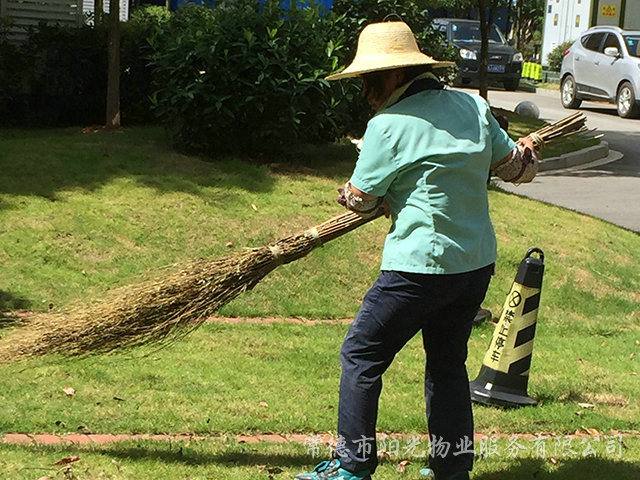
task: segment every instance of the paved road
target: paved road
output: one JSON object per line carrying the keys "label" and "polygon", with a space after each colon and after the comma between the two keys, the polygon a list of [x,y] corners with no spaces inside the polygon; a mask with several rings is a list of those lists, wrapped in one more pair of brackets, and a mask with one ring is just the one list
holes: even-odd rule
{"label": "paved road", "polygon": [[[540,173],[532,183],[513,188],[508,184],[505,188],[518,194],[567,208],[605,220],[636,232],[640,232],[640,119],[632,120],[618,118],[615,106],[602,103],[584,102],[581,109],[587,115],[587,127],[596,129],[609,144],[611,149],[625,154],[622,159],[602,165],[602,162],[571,169]],[[526,100],[534,102],[540,110],[540,118],[550,122],[556,121],[572,113],[561,106],[558,92],[545,91],[537,93],[511,92],[492,90],[489,93],[489,100],[492,106],[514,109],[517,104]]]}

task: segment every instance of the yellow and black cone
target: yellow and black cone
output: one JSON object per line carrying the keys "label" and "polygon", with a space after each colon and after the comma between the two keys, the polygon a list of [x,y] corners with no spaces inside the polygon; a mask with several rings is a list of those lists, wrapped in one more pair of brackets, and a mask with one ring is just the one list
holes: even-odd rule
{"label": "yellow and black cone", "polygon": [[[541,249],[531,248],[521,262],[513,284],[505,302],[501,316],[492,338],[490,346],[485,355],[482,366],[477,378],[470,383],[471,400],[481,404],[508,407],[535,406],[538,402],[527,395],[528,378],[531,363],[544,268],[544,255]],[[532,253],[537,253],[539,258],[533,257]]]}

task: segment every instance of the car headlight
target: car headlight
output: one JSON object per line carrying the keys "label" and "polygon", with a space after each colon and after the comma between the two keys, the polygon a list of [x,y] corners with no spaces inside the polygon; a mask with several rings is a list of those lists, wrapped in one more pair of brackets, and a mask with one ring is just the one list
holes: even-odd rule
{"label": "car headlight", "polygon": [[477,56],[475,51],[470,50],[463,48],[459,49],[459,53],[462,59],[469,60],[477,60]]}
{"label": "car headlight", "polygon": [[521,62],[523,61],[523,57],[522,53],[518,52],[519,53],[514,54],[512,60],[514,62]]}

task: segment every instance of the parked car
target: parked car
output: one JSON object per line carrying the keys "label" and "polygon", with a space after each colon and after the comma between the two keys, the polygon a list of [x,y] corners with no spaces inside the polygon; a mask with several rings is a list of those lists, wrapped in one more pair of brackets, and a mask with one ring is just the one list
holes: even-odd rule
{"label": "parked car", "polygon": [[588,29],[564,54],[561,69],[561,101],[565,108],[578,108],[583,100],[598,100],[616,103],[618,115],[627,118],[637,118],[640,114],[640,31],[627,31],[615,26],[598,26]]}
{"label": "parked car", "polygon": [[[432,23],[433,27],[442,34],[447,44],[455,46],[458,50],[459,54],[456,83],[464,85],[477,80],[479,72],[481,44],[480,22],[476,20],[445,18],[435,18]],[[518,87],[522,72],[523,56],[505,38],[497,26],[491,25],[488,47],[489,53],[488,73],[490,82],[501,82],[506,90],[515,91]]]}

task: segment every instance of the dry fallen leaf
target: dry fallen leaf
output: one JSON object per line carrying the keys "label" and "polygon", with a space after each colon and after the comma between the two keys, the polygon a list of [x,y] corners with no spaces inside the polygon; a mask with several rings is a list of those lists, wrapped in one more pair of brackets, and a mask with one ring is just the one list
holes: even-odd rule
{"label": "dry fallen leaf", "polygon": [[590,403],[584,403],[580,402],[579,404],[578,402],[578,406],[585,409],[591,409],[595,408],[595,405]]}
{"label": "dry fallen leaf", "polygon": [[555,465],[559,464],[558,463],[558,460],[556,458],[552,457],[551,456],[550,461],[551,463]]}
{"label": "dry fallen leaf", "polygon": [[254,204],[252,202],[251,206],[254,211],[258,211],[258,207]]}
{"label": "dry fallen leaf", "polygon": [[66,465],[80,460],[80,457],[78,456],[70,456],[72,457],[67,457],[62,459],[52,465]]}
{"label": "dry fallen leaf", "polygon": [[233,247],[234,243],[233,245],[233,242],[229,241],[224,245],[229,248]]}
{"label": "dry fallen leaf", "polygon": [[589,434],[593,436],[600,436],[602,435],[600,431],[594,428],[587,427],[583,427],[583,430],[587,432]]}
{"label": "dry fallen leaf", "polygon": [[407,460],[404,460],[400,462],[397,467],[396,470],[398,473],[405,473],[407,464],[408,465],[412,463],[411,462]]}
{"label": "dry fallen leaf", "polygon": [[267,402],[263,401],[261,401],[260,400],[259,405],[266,408],[267,406],[268,408],[268,406]]}
{"label": "dry fallen leaf", "polygon": [[69,386],[67,386],[62,389],[64,393],[68,396],[74,396],[76,392],[75,389]]}

